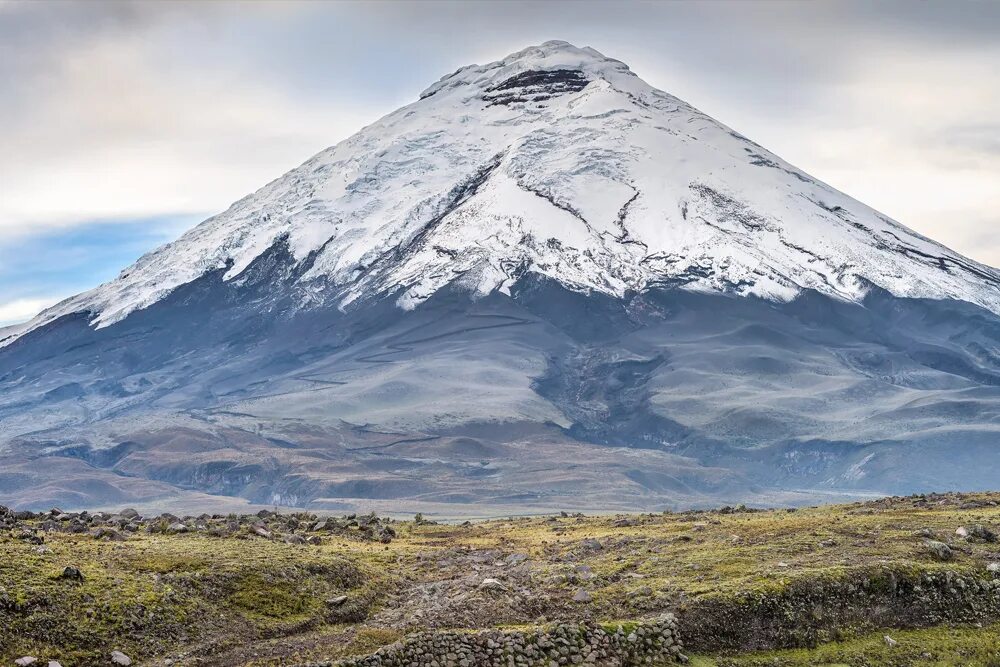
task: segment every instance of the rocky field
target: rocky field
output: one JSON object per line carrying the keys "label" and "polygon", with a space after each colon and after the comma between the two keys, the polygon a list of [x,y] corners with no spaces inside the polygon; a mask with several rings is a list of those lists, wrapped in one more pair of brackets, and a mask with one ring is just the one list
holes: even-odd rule
{"label": "rocky field", "polygon": [[442,525],[419,516],[407,521],[359,515],[342,517],[263,511],[256,515],[142,516],[137,512],[22,512],[0,508],[0,663],[23,665],[280,665],[622,665],[687,663],[704,667],[831,665],[1000,665],[1000,494],[948,494],[892,498],[849,505],[761,511],[739,507],[697,512],[593,517],[569,514]]}

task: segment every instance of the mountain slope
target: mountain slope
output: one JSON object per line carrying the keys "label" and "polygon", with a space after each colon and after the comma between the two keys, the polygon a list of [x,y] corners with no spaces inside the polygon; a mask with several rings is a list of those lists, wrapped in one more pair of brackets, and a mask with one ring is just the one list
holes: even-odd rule
{"label": "mountain slope", "polygon": [[824,185],[593,50],[550,41],[489,65],[465,67],[426,90],[420,100],[382,119],[138,261],[112,282],[59,304],[26,325],[4,331],[0,360],[0,501],[65,505],[169,498],[199,503],[196,493],[239,496],[258,502],[333,506],[385,502],[468,508],[642,507],[744,500],[798,502],[832,494],[996,486],[1000,404],[1000,273],[952,252]]}

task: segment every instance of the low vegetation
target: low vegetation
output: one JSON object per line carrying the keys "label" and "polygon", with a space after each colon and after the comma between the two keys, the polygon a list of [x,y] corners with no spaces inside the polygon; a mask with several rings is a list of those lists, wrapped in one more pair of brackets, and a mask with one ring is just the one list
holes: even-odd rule
{"label": "low vegetation", "polygon": [[324,662],[369,653],[419,632],[497,628],[521,632],[553,622],[596,621],[609,630],[671,613],[677,614],[685,653],[693,664],[716,667],[829,665],[1000,665],[1000,514],[1000,494],[953,494],[894,498],[842,506],[764,511],[736,508],[684,513],[593,517],[571,515],[453,524],[358,517],[325,518],[307,514],[143,518],[132,512],[101,514],[0,512],[0,664],[30,655],[66,665],[111,664],[111,651],[120,651],[139,664],[255,665]]}
{"label": "low vegetation", "polygon": [[836,667],[867,665],[885,667],[953,667],[1000,667],[1000,625],[986,627],[946,627],[904,631],[892,630],[825,644],[813,649],[750,652],[743,655],[711,658],[707,657],[695,657],[691,662],[692,667]]}

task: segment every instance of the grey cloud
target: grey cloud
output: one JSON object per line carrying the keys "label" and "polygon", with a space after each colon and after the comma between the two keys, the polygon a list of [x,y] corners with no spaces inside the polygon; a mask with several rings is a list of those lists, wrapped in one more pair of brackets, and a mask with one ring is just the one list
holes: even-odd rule
{"label": "grey cloud", "polygon": [[957,149],[992,158],[1000,158],[1000,123],[982,123],[981,124],[965,125],[945,128],[937,133],[936,138],[940,147],[948,149]]}

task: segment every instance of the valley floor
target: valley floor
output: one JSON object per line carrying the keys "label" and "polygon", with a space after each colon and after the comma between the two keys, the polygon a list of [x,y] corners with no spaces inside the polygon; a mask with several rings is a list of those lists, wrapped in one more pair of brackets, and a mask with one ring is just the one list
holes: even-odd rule
{"label": "valley floor", "polygon": [[1000,665],[1000,494],[952,494],[917,496],[795,510],[754,511],[741,507],[699,512],[591,517],[563,515],[443,525],[420,521],[287,514],[140,517],[134,513],[0,512],[0,665],[28,655],[67,666],[111,664],[111,651],[120,651],[142,665],[270,665],[333,661],[351,655],[365,655],[418,631],[533,627],[557,622],[596,621],[609,628],[676,613],[685,652],[693,665],[724,667],[826,665]]}

